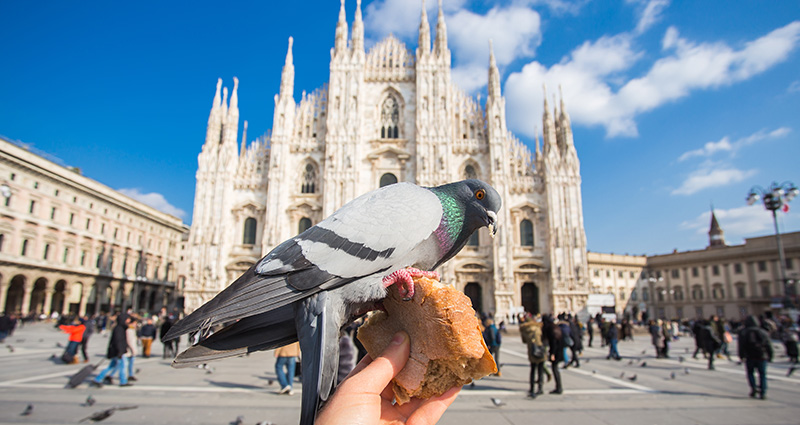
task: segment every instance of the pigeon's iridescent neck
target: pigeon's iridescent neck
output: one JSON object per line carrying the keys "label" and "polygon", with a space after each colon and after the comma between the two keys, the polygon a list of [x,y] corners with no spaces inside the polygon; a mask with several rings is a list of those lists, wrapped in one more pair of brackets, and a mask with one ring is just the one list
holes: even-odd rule
{"label": "pigeon's iridescent neck", "polygon": [[455,244],[464,226],[465,213],[463,208],[456,199],[446,192],[435,191],[434,193],[438,196],[442,206],[443,212],[440,224],[434,233],[436,236],[442,253],[449,252]]}

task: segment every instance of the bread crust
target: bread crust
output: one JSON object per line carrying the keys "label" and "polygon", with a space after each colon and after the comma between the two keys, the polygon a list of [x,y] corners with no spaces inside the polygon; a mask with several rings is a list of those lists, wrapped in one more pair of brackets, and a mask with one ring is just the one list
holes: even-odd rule
{"label": "bread crust", "polygon": [[484,342],[479,321],[467,296],[454,288],[425,277],[414,278],[415,292],[412,301],[403,301],[397,291],[391,289],[383,303],[385,310],[373,313],[364,325],[359,328],[357,336],[373,359],[381,354],[388,345],[393,335],[400,330],[406,331],[410,338],[410,356],[406,365],[393,380],[395,397],[399,404],[404,404],[414,397],[425,399],[440,395],[454,386],[462,386],[482,377],[497,371],[494,360]]}

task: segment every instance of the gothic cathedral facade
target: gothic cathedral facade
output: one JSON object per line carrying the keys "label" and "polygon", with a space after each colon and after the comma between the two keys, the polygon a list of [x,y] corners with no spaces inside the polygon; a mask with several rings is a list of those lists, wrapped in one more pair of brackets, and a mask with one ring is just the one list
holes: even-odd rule
{"label": "gothic cathedral facade", "polygon": [[507,129],[505,103],[493,52],[488,65],[488,95],[483,105],[453,84],[445,20],[440,8],[432,47],[430,25],[423,7],[417,50],[413,53],[401,42],[390,35],[366,52],[360,3],[350,30],[342,1],[331,55],[329,84],[295,100],[291,37],[275,103],[273,129],[268,135],[247,143],[245,120],[240,147],[237,142],[239,122],[236,77],[230,96],[219,80],[209,118],[205,143],[199,155],[193,217],[183,268],[186,278],[183,290],[187,312],[212,298],[274,247],[325,218],[349,200],[378,187],[400,181],[432,186],[467,178],[477,178],[492,184],[504,198],[497,237],[491,238],[485,228],[477,232],[459,255],[439,268],[443,280],[469,295],[477,311],[496,313],[500,317],[524,310],[535,312],[580,311],[585,305],[589,290],[586,241],[583,221],[580,170],[569,118],[563,102],[551,111],[545,96],[542,148],[538,139],[533,153]]}

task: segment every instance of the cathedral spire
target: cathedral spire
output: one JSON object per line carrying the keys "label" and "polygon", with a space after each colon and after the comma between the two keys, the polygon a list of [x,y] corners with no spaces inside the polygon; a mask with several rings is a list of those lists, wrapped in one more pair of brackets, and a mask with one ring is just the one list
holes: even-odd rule
{"label": "cathedral spire", "polygon": [[724,232],[719,224],[715,215],[714,209],[712,204],[711,209],[711,218],[710,229],[708,233],[709,237],[709,248],[714,248],[719,247],[726,246],[724,236]]}
{"label": "cathedral spire", "polygon": [[248,121],[246,120],[245,119],[243,126],[243,131],[241,144],[240,153],[240,158],[243,158],[246,150],[247,136]]}
{"label": "cathedral spire", "polygon": [[335,53],[338,54],[346,50],[347,46],[347,38],[348,28],[346,20],[345,4],[345,0],[340,0],[340,7],[339,16],[336,28],[335,37]]}
{"label": "cathedral spire", "polygon": [[560,114],[559,118],[562,122],[562,126],[570,126],[570,119],[568,114],[566,111],[564,99],[561,85],[559,83],[560,110]]}
{"label": "cathedral spire", "polygon": [[357,6],[355,15],[355,19],[353,25],[351,43],[351,47],[353,52],[364,51],[364,26],[362,18],[361,5],[361,0],[357,0]]}
{"label": "cathedral spire", "polygon": [[289,37],[288,42],[288,48],[284,65],[281,77],[280,94],[281,97],[293,97],[294,71],[292,50],[293,42],[293,37]]}
{"label": "cathedral spire", "polygon": [[439,0],[438,5],[438,12],[435,43],[435,52],[437,56],[441,56],[445,55],[448,51],[447,31],[445,22],[444,15],[442,8],[442,0]]}
{"label": "cathedral spire", "polygon": [[207,145],[211,146],[219,144],[220,140],[220,135],[222,123],[222,114],[221,97],[222,79],[219,78],[216,86],[216,90],[208,120],[206,140]]}
{"label": "cathedral spire", "polygon": [[228,111],[228,121],[234,120],[238,121],[239,110],[238,107],[238,85],[239,81],[237,77],[233,77],[234,85],[231,94],[230,105]]}
{"label": "cathedral spire", "polygon": [[228,105],[227,107],[228,101],[228,88],[223,86],[222,112],[221,114],[224,120],[224,117],[227,117],[228,109]]}
{"label": "cathedral spire", "polygon": [[426,10],[426,4],[425,0],[422,0],[422,8],[419,29],[418,47],[417,54],[418,57],[430,53],[430,26]]}
{"label": "cathedral spire", "polygon": [[490,54],[490,62],[488,78],[488,96],[491,98],[498,98],[501,96],[501,92],[499,78],[499,73],[496,62],[495,56],[493,50],[493,44],[491,39],[489,40]]}

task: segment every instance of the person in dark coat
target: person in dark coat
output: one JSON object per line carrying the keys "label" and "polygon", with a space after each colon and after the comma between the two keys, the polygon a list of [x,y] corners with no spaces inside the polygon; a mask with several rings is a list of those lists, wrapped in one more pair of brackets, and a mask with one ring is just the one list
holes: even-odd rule
{"label": "person in dark coat", "polygon": [[586,327],[589,339],[588,342],[588,347],[592,347],[593,337],[594,332],[593,328],[594,324],[594,319],[590,316],[587,322]]}
{"label": "person in dark coat", "polygon": [[582,344],[581,329],[580,325],[578,321],[577,317],[572,317],[569,322],[569,326],[572,339],[573,345],[569,347],[571,351],[571,359],[568,365],[569,366],[574,364],[575,367],[580,367],[579,355],[583,348]]}
{"label": "person in dark coat", "polygon": [[162,321],[159,331],[159,339],[161,340],[163,348],[162,349],[162,359],[165,359],[169,357],[175,357],[176,353],[173,340],[168,341],[164,341],[164,338],[172,326],[173,324],[173,319],[171,315],[165,315]]}
{"label": "person in dark coat", "polygon": [[702,332],[702,320],[697,319],[692,326],[692,334],[693,332],[696,348],[692,357],[696,360],[698,352],[702,350],[704,357],[708,356],[704,349],[706,343],[703,338],[704,332]]}
{"label": "person in dark coat", "polygon": [[619,336],[619,329],[614,321],[609,321],[608,325],[609,325],[607,333],[609,349],[609,353],[607,359],[613,358],[616,360],[621,360],[621,357],[617,349],[617,345]]}
{"label": "person in dark coat", "polygon": [[117,322],[112,331],[107,351],[107,358],[111,360],[108,366],[95,377],[91,384],[97,387],[102,387],[102,380],[109,374],[118,373],[120,384],[123,387],[132,385],[128,380],[127,370],[128,371],[127,355],[129,348],[126,333],[127,329],[132,321],[131,317],[125,314],[119,314],[117,318]]}
{"label": "person in dark coat", "polygon": [[716,335],[709,320],[704,320],[700,328],[701,340],[703,343],[703,349],[708,355],[709,360],[708,365],[708,370],[715,370],[713,363],[716,356],[716,352],[721,346],[721,340]]}
{"label": "person in dark coat", "polygon": [[[751,390],[750,397],[755,398],[758,393],[761,399],[766,399],[767,381],[766,371],[767,361],[771,362],[774,355],[770,338],[766,331],[760,327],[755,317],[751,315],[746,318],[744,324],[744,329],[740,331],[738,342],[738,354],[740,358],[745,364],[749,386]],[[759,379],[759,386],[756,386],[754,372],[758,369]]]}
{"label": "person in dark coat", "polygon": [[556,387],[550,394],[563,394],[563,388],[558,363],[563,361],[564,344],[560,327],[555,324],[552,316],[548,315],[543,317],[543,335],[549,348],[549,358]]}

